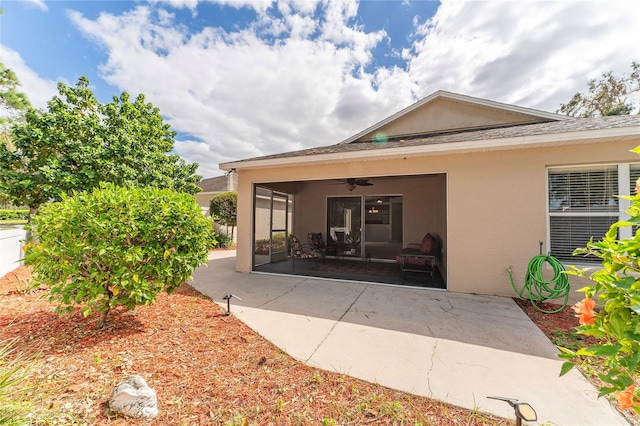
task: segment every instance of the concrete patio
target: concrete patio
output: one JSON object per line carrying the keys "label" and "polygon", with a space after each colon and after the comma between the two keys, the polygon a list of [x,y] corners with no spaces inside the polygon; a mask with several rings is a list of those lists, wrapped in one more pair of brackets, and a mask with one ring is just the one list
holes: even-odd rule
{"label": "concrete patio", "polygon": [[392,388],[513,419],[513,411],[506,403],[486,398],[492,396],[512,397],[531,404],[537,410],[539,424],[570,425],[626,425],[624,418],[604,399],[597,399],[597,390],[574,369],[562,378],[558,376],[562,362],[555,355],[558,350],[510,298],[449,293],[443,291],[278,275],[234,272],[235,251],[217,251],[211,253],[209,267],[198,268],[194,273],[193,286],[226,308],[225,293],[233,293],[243,300],[232,300],[231,312],[255,331],[297,359],[311,366],[342,373]]}

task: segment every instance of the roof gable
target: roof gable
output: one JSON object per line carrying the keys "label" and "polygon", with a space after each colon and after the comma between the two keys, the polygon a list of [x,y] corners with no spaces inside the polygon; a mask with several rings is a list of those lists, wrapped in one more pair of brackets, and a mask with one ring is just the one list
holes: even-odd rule
{"label": "roof gable", "polygon": [[431,134],[504,127],[525,124],[532,124],[553,121],[566,120],[566,116],[501,103],[443,91],[438,91],[397,113],[342,142],[345,143],[407,138]]}

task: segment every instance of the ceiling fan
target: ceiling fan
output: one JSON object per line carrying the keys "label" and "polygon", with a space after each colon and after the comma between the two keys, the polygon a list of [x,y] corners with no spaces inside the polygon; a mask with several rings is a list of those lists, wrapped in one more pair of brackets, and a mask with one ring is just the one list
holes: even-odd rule
{"label": "ceiling fan", "polygon": [[373,186],[373,184],[369,182],[368,183],[368,179],[362,178],[349,178],[345,179],[339,179],[340,182],[345,183],[347,188],[349,191],[353,191],[357,186]]}

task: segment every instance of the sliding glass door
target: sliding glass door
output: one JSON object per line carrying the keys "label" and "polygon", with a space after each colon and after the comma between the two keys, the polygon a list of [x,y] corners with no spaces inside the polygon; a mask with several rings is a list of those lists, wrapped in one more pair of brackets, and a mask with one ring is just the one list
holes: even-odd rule
{"label": "sliding glass door", "polygon": [[338,256],[357,257],[361,257],[362,253],[362,201],[361,197],[329,197],[327,201],[327,254]]}
{"label": "sliding glass door", "polygon": [[366,196],[332,197],[327,198],[327,254],[339,257],[352,257],[366,259],[386,259],[393,260],[402,248],[403,211],[402,206],[402,196],[386,195],[370,195]]}

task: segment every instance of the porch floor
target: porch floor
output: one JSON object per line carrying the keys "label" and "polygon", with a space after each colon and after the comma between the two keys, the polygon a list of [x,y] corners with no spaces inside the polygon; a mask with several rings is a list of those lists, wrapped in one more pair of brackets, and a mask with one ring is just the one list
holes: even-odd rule
{"label": "porch floor", "polygon": [[436,268],[433,279],[421,273],[406,272],[403,280],[398,263],[392,262],[365,261],[344,259],[300,259],[295,261],[295,268],[292,268],[292,260],[288,259],[283,261],[261,265],[254,268],[256,272],[272,273],[288,275],[294,275],[332,279],[408,286],[425,288],[446,289],[446,285],[440,271]]}

